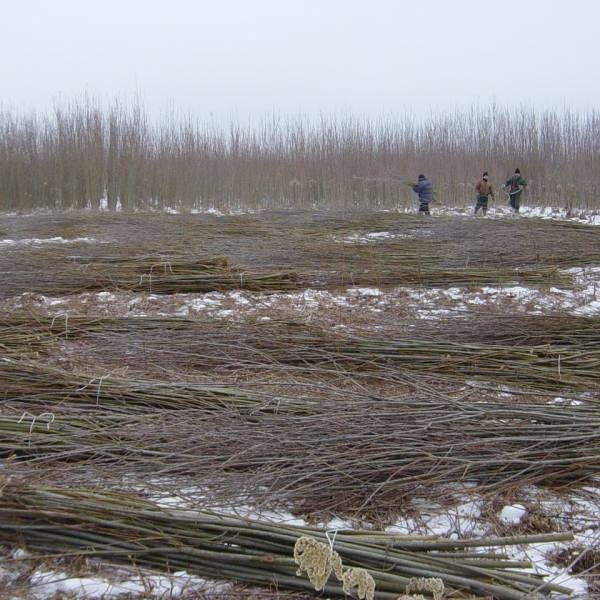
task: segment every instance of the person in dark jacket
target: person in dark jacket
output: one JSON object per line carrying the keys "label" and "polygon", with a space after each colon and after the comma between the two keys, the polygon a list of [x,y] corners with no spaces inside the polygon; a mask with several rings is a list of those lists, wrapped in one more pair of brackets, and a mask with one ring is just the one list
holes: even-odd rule
{"label": "person in dark jacket", "polygon": [[494,192],[493,187],[489,181],[489,176],[487,171],[484,172],[481,180],[476,185],[477,198],[474,212],[476,215],[480,207],[484,216],[486,215],[488,204],[488,199],[490,195],[494,199]]}
{"label": "person in dark jacket", "polygon": [[418,177],[418,181],[416,185],[412,186],[413,191],[418,194],[419,204],[419,212],[428,215],[430,214],[429,209],[429,203],[431,202],[433,195],[433,190],[431,181],[424,175],[420,174]]}
{"label": "person in dark jacket", "polygon": [[514,212],[518,214],[520,207],[520,198],[524,188],[528,183],[522,175],[519,168],[517,168],[514,173],[506,182],[504,187],[509,197],[509,203]]}

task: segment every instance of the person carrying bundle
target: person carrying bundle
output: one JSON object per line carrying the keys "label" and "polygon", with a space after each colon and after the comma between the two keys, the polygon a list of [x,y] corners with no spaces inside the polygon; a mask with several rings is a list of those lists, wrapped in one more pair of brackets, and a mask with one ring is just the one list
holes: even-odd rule
{"label": "person carrying bundle", "polygon": [[484,172],[481,180],[476,185],[477,196],[474,214],[476,214],[481,207],[482,213],[485,216],[487,212],[489,195],[493,200],[495,196],[493,187],[489,181],[488,171]]}
{"label": "person carrying bundle", "polygon": [[423,174],[418,175],[418,182],[412,186],[413,191],[418,194],[419,204],[419,213],[422,213],[426,215],[430,215],[429,204],[432,200],[433,196],[433,189],[431,181]]}
{"label": "person carrying bundle", "polygon": [[520,198],[524,188],[528,183],[522,175],[519,168],[517,168],[514,173],[506,182],[504,187],[505,191],[509,197],[509,204],[516,214],[518,213],[520,208]]}

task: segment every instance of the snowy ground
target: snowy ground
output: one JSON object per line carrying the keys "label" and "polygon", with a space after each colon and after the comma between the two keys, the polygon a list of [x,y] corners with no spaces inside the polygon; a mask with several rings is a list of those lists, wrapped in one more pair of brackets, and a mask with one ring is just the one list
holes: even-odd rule
{"label": "snowy ground", "polygon": [[[442,320],[473,311],[499,310],[524,314],[565,313],[584,316],[600,316],[600,266],[570,269],[564,273],[574,278],[574,288],[542,288],[521,286],[449,288],[396,287],[389,289],[353,287],[335,292],[310,289],[292,293],[261,294],[237,291],[224,293],[160,295],[104,292],[61,297],[26,294],[0,303],[2,312],[21,311],[64,317],[67,328],[70,315],[175,316],[224,320],[271,320],[281,315],[304,322],[327,322],[332,326],[349,329],[362,326],[377,328],[377,323],[406,316]],[[575,534],[575,542],[531,545],[527,548],[517,547],[509,551],[513,558],[531,560],[535,571],[573,589],[577,598],[591,598],[585,579],[569,571],[571,564],[583,551],[600,547],[600,482],[596,486],[573,491],[564,496],[533,488],[519,489],[514,498],[481,498],[457,494],[457,504],[451,508],[424,503],[416,504],[395,522],[385,526],[386,532],[394,534],[430,534],[453,537],[492,535],[511,535],[550,523],[557,530],[569,530]],[[83,575],[38,564],[30,568],[28,555],[18,549],[0,563],[0,581],[14,582],[17,578],[30,589],[28,597],[36,600],[62,596],[81,599],[137,597],[149,598],[228,597],[229,584],[208,582],[180,571],[169,576],[113,569],[86,563]],[[520,217],[566,220],[600,226],[600,214],[523,207]],[[50,238],[0,239],[0,250],[18,245],[34,246],[102,243],[94,238]],[[269,512],[243,505],[225,509],[248,517],[299,525],[305,524],[303,519],[291,514]],[[377,231],[340,239],[345,243],[366,244],[398,236],[391,232]],[[160,499],[163,504],[173,506],[194,505],[194,490],[174,490],[171,496]],[[366,524],[334,519],[320,525],[330,530],[358,527]],[[433,206],[432,214],[468,216],[473,208],[453,209]],[[487,218],[510,218],[508,209],[491,207]],[[220,215],[219,211],[208,209],[208,213]]]}
{"label": "snowy ground", "polygon": [[[29,592],[27,597],[31,600],[47,600],[51,598],[122,600],[126,598],[162,599],[226,597],[231,584],[210,582],[181,570],[170,575],[161,575],[140,571],[139,575],[132,576],[131,571],[104,568],[99,564],[90,563],[88,567],[90,575],[79,576],[48,568],[35,569],[28,577]],[[29,555],[20,549],[10,556],[16,562],[27,562]],[[2,582],[3,570],[0,566],[0,582]],[[7,575],[6,582],[11,583],[11,576]],[[101,569],[97,574],[92,572]],[[19,596],[11,596],[16,600]]]}
{"label": "snowy ground", "polygon": [[91,292],[71,296],[51,297],[28,293],[0,304],[4,310],[32,310],[54,316],[90,314],[101,315],[142,317],[147,316],[171,316],[228,320],[269,320],[284,316],[308,322],[315,322],[328,316],[337,323],[336,327],[349,327],[370,323],[376,329],[378,320],[384,323],[386,315],[394,319],[414,316],[425,319],[445,319],[465,314],[469,311],[496,311],[538,315],[552,313],[564,313],[582,316],[600,316],[600,267],[577,268],[563,271],[575,280],[574,288],[511,286],[454,287],[446,288],[408,287],[401,286],[389,289],[354,287],[335,292],[325,290],[307,289],[298,292],[266,294],[241,291],[164,295],[121,292]]}
{"label": "snowy ground", "polygon": [[[517,218],[521,217],[547,219],[564,221],[568,221],[590,225],[600,225],[600,211],[593,211],[581,209],[575,209],[567,210],[563,208],[531,206],[525,205],[521,207],[518,217],[508,206],[503,206],[500,201],[496,203],[491,203],[490,207],[485,218],[503,218],[510,217]],[[445,215],[461,215],[468,216],[473,214],[473,206],[463,208],[439,207],[433,205],[432,210],[434,214]],[[483,218],[480,212],[477,218]]]}
{"label": "snowy ground", "polygon": [[8,247],[23,246],[41,247],[42,246],[77,244],[86,243],[90,244],[101,243],[107,243],[96,239],[87,237],[65,238],[58,236],[59,237],[43,238],[32,238],[16,239],[16,240],[5,238],[0,240],[0,249]]}
{"label": "snowy ground", "polygon": [[[590,225],[600,225],[600,211],[581,209],[568,209],[547,206],[543,207],[523,205],[518,216],[528,218],[536,218],[569,221]],[[451,207],[433,203],[431,207],[431,216],[473,216],[473,205],[462,207]],[[507,206],[503,206],[503,202],[490,203],[486,218],[500,218],[515,217],[513,211]],[[192,214],[211,214],[217,216],[236,215],[245,214],[241,210],[223,211],[213,208],[209,208],[205,210],[193,209]],[[370,234],[370,239],[385,239],[379,231]],[[403,208],[397,212],[414,213],[416,209],[412,208]],[[164,211],[169,214],[179,214],[178,209],[168,208]],[[477,218],[483,218],[481,211]]]}
{"label": "snowy ground", "polygon": [[[383,527],[385,532],[392,535],[434,535],[452,539],[489,536],[510,536],[531,533],[536,523],[551,524],[553,531],[570,531],[574,533],[575,540],[571,542],[536,543],[525,546],[505,546],[504,553],[514,560],[531,562],[533,567],[525,570],[544,576],[547,580],[571,588],[575,599],[591,598],[586,578],[570,572],[571,564],[587,550],[600,547],[600,488],[587,487],[563,496],[533,487],[519,490],[518,501],[511,502],[474,497],[457,491],[455,505],[450,508],[422,501],[412,507],[413,513]],[[77,565],[79,573],[75,574],[72,569],[61,570],[39,564],[28,570],[30,555],[22,550],[15,550],[5,560],[5,566],[0,561],[0,581],[27,583],[30,590],[28,598],[42,600],[65,594],[68,598],[109,600],[127,598],[222,598],[234,596],[234,589],[227,582],[212,582],[180,571],[165,576],[141,570],[134,574],[129,570],[104,566],[98,561],[93,560]],[[289,513],[260,510],[241,502],[233,506],[214,507],[220,512],[263,521],[297,526],[318,525],[333,536],[338,531],[365,527],[365,523],[358,523],[337,518],[322,523],[310,523]],[[190,488],[153,498],[163,506],[171,508],[207,508],[203,491]]]}
{"label": "snowy ground", "polygon": [[[558,220],[600,226],[600,210],[576,208],[570,209],[546,206],[530,206],[526,204],[520,207],[519,217]],[[446,206],[442,204],[435,203],[431,205],[432,216],[473,216],[474,201],[472,205],[462,206]],[[221,209],[214,207],[190,209],[190,214],[205,214],[220,217],[260,213],[264,211],[244,208]],[[515,217],[514,212],[500,199],[490,203],[486,218],[500,218]],[[32,213],[10,212],[0,212],[0,216],[22,216],[26,214],[46,214],[51,212],[43,209]],[[384,212],[416,213],[416,206],[395,209],[385,209]],[[167,207],[159,211],[168,214],[180,214],[184,212],[175,207]],[[100,211],[108,211],[108,203],[105,199],[100,205]],[[310,207],[315,210],[324,210],[323,207],[316,206]],[[121,212],[120,202],[116,208],[116,212]],[[477,218],[483,218],[480,212]],[[374,235],[379,235],[376,231]]]}

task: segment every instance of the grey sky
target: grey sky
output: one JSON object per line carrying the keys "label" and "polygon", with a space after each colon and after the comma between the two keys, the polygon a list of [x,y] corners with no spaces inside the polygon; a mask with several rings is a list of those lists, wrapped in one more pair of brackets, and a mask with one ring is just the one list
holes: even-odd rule
{"label": "grey sky", "polygon": [[130,100],[136,92],[147,107],[156,112],[170,105],[200,115],[263,115],[274,110],[281,113],[348,112],[373,115],[409,111],[424,114],[430,109],[450,109],[489,102],[583,109],[600,106],[599,48],[600,44],[600,2],[596,0],[413,0],[305,0],[301,1],[269,0],[0,0],[2,21],[0,36],[0,101],[4,107],[47,108],[59,97],[70,99],[84,93],[107,100],[117,96]]}

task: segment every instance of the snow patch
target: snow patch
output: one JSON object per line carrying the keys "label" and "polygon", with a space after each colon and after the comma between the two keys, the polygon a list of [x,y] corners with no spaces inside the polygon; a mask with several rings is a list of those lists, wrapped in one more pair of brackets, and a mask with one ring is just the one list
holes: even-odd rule
{"label": "snow patch", "polygon": [[96,294],[96,298],[101,302],[109,302],[115,300],[115,296],[112,292],[102,291],[104,292],[99,292]]}
{"label": "snow patch", "polygon": [[[600,212],[581,209],[568,209],[545,206],[521,206],[520,211],[517,215],[507,206],[501,206],[499,202],[497,206],[492,206],[488,209],[486,217],[475,217],[478,218],[490,218],[494,219],[503,218],[534,218],[547,220],[566,221],[584,224],[594,226],[600,226]],[[473,218],[473,205],[458,207],[434,206],[432,209],[432,215],[449,216],[460,216]],[[399,212],[413,213],[416,211],[407,208]]]}
{"label": "snow patch", "polygon": [[225,593],[230,587],[228,583],[210,583],[203,579],[188,574],[184,571],[179,571],[171,575],[149,575],[142,577],[136,577],[118,582],[109,580],[103,577],[71,577],[65,573],[54,571],[35,571],[30,580],[32,587],[31,597],[35,600],[41,600],[63,594],[77,598],[101,598],[106,600],[121,598],[125,595],[134,594],[143,594],[145,598],[179,598],[194,591],[205,593]]}
{"label": "snow patch", "polygon": [[66,244],[87,243],[91,244],[96,243],[107,243],[88,237],[69,238],[57,237],[50,238],[43,238],[11,239],[4,239],[0,240],[0,248],[4,247],[19,246],[40,246],[58,244]]}
{"label": "snow patch", "polygon": [[356,233],[340,239],[335,240],[339,242],[351,244],[363,244],[375,241],[406,238],[411,238],[411,235],[398,233],[387,231],[381,231],[379,232],[373,232],[361,234]]}
{"label": "snow patch", "polygon": [[348,288],[347,293],[351,296],[376,297],[383,296],[384,292],[377,288],[362,288]]}
{"label": "snow patch", "polygon": [[500,519],[503,523],[510,524],[515,524],[520,523],[523,518],[527,513],[527,509],[523,505],[519,504],[512,505],[508,505],[503,507],[500,513]]}

